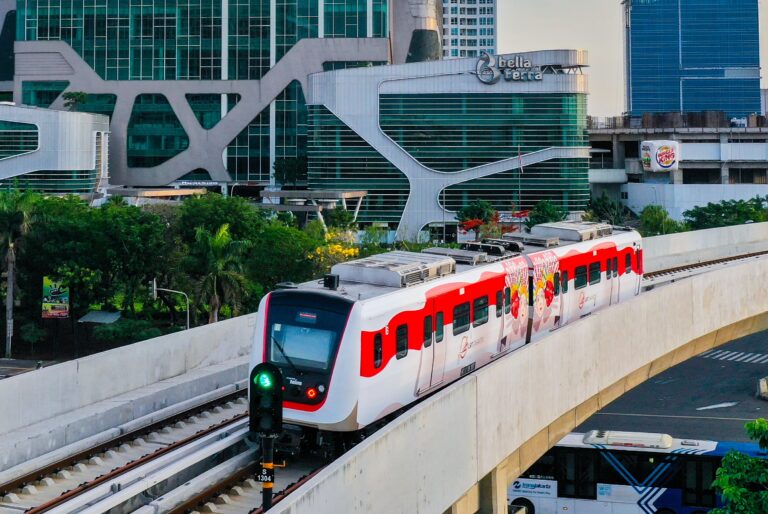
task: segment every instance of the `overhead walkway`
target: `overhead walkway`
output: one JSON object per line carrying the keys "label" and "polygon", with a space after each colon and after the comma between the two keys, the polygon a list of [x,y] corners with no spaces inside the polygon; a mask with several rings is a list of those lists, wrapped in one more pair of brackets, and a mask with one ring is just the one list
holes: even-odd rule
{"label": "overhead walkway", "polygon": [[565,435],[591,415],[628,390],[668,368],[708,350],[745,335],[768,329],[768,259],[751,261],[670,284],[593,315],[553,332],[549,337],[524,348],[475,373],[410,410],[317,475],[270,512],[279,513],[430,513],[439,514],[506,513],[507,485]]}

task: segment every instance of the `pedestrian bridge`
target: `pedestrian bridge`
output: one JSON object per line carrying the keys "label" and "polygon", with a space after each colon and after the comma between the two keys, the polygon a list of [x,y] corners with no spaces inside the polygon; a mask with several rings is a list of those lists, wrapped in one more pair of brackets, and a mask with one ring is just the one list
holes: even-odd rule
{"label": "pedestrian bridge", "polygon": [[434,513],[469,514],[477,512],[499,514],[506,513],[507,487],[516,477],[581,422],[625,392],[666,369],[714,347],[749,334],[768,329],[768,258],[747,261],[657,288],[626,302],[589,316],[482,369],[413,408],[314,477],[270,512],[290,514],[331,513]]}

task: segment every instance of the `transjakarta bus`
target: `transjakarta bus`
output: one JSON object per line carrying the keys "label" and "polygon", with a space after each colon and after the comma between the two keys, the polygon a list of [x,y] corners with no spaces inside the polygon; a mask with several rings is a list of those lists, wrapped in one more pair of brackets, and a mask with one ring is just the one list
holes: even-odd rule
{"label": "transjakarta bus", "polygon": [[734,449],[753,456],[767,456],[755,444],[718,442],[702,440],[680,440],[664,434],[606,431],[593,430],[585,434],[573,433],[567,436],[509,487],[508,496],[511,505],[527,508],[528,514],[703,514],[715,507],[722,506],[722,502],[711,486],[723,455]]}

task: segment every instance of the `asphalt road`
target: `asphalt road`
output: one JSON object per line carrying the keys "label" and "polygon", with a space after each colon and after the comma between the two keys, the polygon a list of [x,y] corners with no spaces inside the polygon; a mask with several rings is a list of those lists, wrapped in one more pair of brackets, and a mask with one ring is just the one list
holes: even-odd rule
{"label": "asphalt road", "polygon": [[656,376],[627,393],[591,417],[573,431],[582,432],[594,429],[666,433],[674,437],[726,441],[749,441],[743,429],[745,423],[760,417],[768,417],[768,401],[756,398],[756,392],[759,378],[768,376],[768,330],[733,342],[689,360]]}
{"label": "asphalt road", "polygon": [[[15,375],[36,369],[38,361],[32,360],[6,359],[0,359],[0,379]],[[43,361],[42,364],[47,365],[53,364],[53,361]]]}

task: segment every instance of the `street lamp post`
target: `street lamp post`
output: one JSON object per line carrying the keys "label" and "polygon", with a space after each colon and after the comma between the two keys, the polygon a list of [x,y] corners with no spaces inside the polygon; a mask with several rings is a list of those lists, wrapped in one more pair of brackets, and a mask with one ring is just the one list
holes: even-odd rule
{"label": "street lamp post", "polygon": [[190,307],[189,298],[187,294],[181,291],[173,290],[165,288],[161,288],[157,287],[156,283],[156,279],[153,279],[151,283],[152,293],[152,297],[156,300],[158,291],[162,291],[171,293],[180,294],[184,296],[186,301],[186,329],[189,330],[190,326]]}

